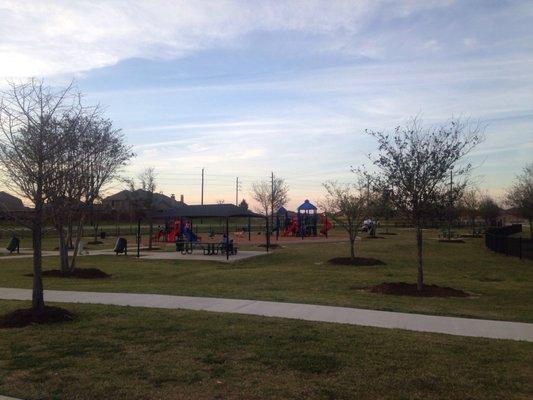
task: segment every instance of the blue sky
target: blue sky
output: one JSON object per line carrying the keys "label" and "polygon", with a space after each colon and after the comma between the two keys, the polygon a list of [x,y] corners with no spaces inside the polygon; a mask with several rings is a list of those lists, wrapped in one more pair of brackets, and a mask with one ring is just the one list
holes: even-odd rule
{"label": "blue sky", "polygon": [[159,188],[166,193],[184,194],[189,203],[199,202],[201,167],[206,169],[206,201],[234,201],[235,176],[239,176],[242,183],[241,197],[249,198],[251,182],[268,178],[271,170],[286,179],[290,187],[291,206],[295,207],[306,198],[316,201],[322,196],[321,183],[326,179],[351,180],[350,167],[368,163],[366,155],[375,150],[375,143],[363,133],[365,129],[391,129],[418,114],[427,125],[442,123],[453,116],[464,116],[485,125],[486,140],[471,156],[479,186],[498,196],[524,164],[533,160],[533,2],[529,1],[204,1],[0,1],[0,78],[42,77],[57,85],[74,78],[90,103],[101,103],[137,153],[125,174],[134,175],[147,166],[154,166],[159,174]]}

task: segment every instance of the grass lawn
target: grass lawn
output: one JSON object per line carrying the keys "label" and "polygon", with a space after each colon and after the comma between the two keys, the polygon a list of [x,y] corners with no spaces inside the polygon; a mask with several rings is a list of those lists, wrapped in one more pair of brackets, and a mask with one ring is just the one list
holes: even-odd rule
{"label": "grass lawn", "polygon": [[[327,263],[330,258],[349,254],[348,245],[344,243],[318,243],[289,245],[268,255],[231,264],[213,262],[138,260],[134,257],[96,256],[80,258],[80,266],[97,267],[113,275],[111,279],[93,280],[54,278],[45,277],[44,282],[45,288],[70,290],[156,293],[269,300],[349,306],[376,309],[533,322],[533,263],[493,253],[484,248],[482,239],[465,239],[466,243],[439,243],[437,231],[427,231],[425,235],[426,282],[464,290],[472,294],[472,298],[418,298],[367,293],[360,288],[381,283],[402,281],[416,282],[414,233],[402,229],[399,235],[388,236],[384,239],[363,239],[357,244],[360,256],[379,258],[388,265],[367,267],[337,266]],[[0,260],[0,286],[30,288],[33,279],[24,275],[31,272],[31,259],[9,260]],[[45,259],[45,269],[58,267],[57,258]]]}
{"label": "grass lawn", "polygon": [[[0,393],[27,399],[94,399],[98,398],[129,399],[356,399],[524,399],[533,397],[533,343],[480,339],[352,326],[202,312],[145,309],[126,307],[67,305],[79,316],[76,321],[63,324],[0,330]],[[0,301],[0,313],[30,305],[22,302]]]}

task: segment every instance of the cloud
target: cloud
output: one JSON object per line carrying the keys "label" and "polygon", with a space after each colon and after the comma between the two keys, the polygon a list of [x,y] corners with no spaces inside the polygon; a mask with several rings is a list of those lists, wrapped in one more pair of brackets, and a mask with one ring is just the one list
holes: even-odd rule
{"label": "cloud", "polygon": [[339,35],[347,40],[367,25],[369,20],[380,15],[380,9],[386,9],[388,17],[404,17],[418,11],[451,3],[447,1],[406,1],[400,4],[385,1],[315,0],[270,1],[224,0],[215,1],[127,0],[118,1],[96,0],[86,1],[50,0],[36,1],[0,0],[0,76],[9,77],[40,76],[64,73],[74,73],[115,64],[122,60],[135,57],[161,59],[182,57],[198,50],[216,47],[230,47],[239,46],[239,40],[252,32],[287,31],[301,32],[329,37],[328,46],[335,47]]}

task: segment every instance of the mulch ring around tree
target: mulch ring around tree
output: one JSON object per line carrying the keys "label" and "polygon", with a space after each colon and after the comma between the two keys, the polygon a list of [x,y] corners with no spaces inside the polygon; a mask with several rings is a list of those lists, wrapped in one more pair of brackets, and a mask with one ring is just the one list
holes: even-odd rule
{"label": "mulch ring around tree", "polygon": [[[270,244],[269,247],[269,249],[279,249],[283,248],[283,246],[278,244]],[[259,247],[265,248],[267,247],[266,244],[260,244],[256,246]]]}
{"label": "mulch ring around tree", "polygon": [[[46,270],[42,270],[42,276],[45,277],[74,278],[87,279],[100,279],[109,278],[113,275],[108,274],[101,270],[97,268],[76,268],[70,272],[64,274],[60,269]],[[26,276],[33,276],[33,274],[26,274]]]}
{"label": "mulch ring around tree", "polygon": [[58,307],[45,306],[42,310],[24,309],[18,309],[3,315],[0,315],[0,328],[18,328],[36,324],[51,324],[71,321],[75,319],[76,315],[69,311]]}
{"label": "mulch ring around tree", "polygon": [[349,257],[335,257],[327,261],[330,263],[336,265],[362,266],[386,265],[383,261],[377,259],[371,258],[356,257],[353,259]]}
{"label": "mulch ring around tree", "polygon": [[448,287],[443,287],[435,285],[424,285],[422,290],[418,292],[416,283],[396,282],[389,282],[365,288],[364,290],[375,293],[404,296],[431,297],[469,297],[471,295],[461,290]]}

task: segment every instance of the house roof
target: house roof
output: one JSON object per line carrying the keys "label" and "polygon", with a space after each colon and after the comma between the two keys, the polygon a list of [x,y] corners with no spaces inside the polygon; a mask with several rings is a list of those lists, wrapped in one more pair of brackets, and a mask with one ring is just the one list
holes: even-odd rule
{"label": "house roof", "polygon": [[6,192],[0,191],[0,211],[14,211],[27,210],[23,203],[22,200]]}
{"label": "house roof", "polygon": [[[108,196],[103,200],[104,202],[119,201],[139,200],[144,198],[148,196],[149,192],[142,189],[138,189],[133,192],[129,190],[123,190],[113,195]],[[161,193],[153,193],[153,200],[156,207],[172,208],[178,206],[185,205],[185,203],[176,200],[172,198]]]}
{"label": "house roof", "polygon": [[153,215],[157,217],[176,218],[184,217],[187,218],[197,218],[220,217],[226,218],[235,217],[266,218],[264,216],[231,204],[208,204],[206,205],[185,205],[176,207],[166,210],[161,210]]}

